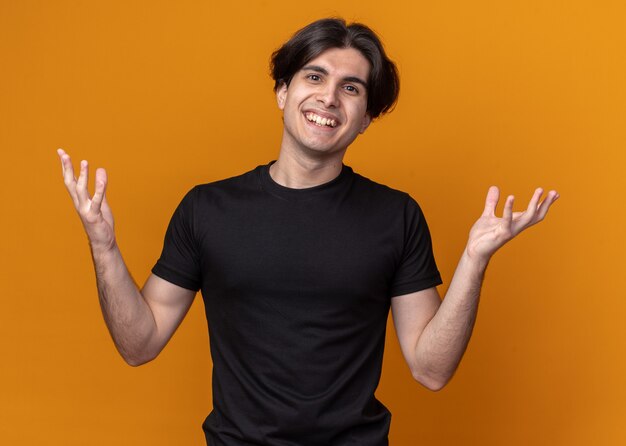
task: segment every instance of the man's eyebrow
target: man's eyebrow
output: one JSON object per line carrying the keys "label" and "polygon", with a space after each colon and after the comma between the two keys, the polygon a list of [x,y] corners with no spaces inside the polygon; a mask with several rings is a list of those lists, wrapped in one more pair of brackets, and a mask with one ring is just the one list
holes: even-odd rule
{"label": "man's eyebrow", "polygon": [[[317,72],[321,74],[328,75],[328,71],[324,68],[320,66],[316,65],[307,65],[302,68],[303,71],[307,70]],[[360,84],[367,89],[367,82],[355,76],[349,76],[342,79],[344,81],[356,83]]]}

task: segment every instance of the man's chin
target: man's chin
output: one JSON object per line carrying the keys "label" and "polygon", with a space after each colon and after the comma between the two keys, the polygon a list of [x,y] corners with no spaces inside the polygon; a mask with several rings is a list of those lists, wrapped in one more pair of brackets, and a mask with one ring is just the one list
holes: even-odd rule
{"label": "man's chin", "polygon": [[313,145],[305,147],[305,151],[309,156],[318,158],[322,159],[329,158],[343,157],[346,151],[346,148],[344,148],[333,146],[326,146]]}

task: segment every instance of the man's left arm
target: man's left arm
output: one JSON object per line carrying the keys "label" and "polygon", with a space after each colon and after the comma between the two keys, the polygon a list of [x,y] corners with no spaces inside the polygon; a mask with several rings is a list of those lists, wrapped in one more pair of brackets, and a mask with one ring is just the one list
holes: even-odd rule
{"label": "man's left arm", "polygon": [[497,250],[524,230],[544,219],[550,207],[559,196],[556,191],[550,191],[544,200],[540,201],[543,190],[537,189],[524,212],[513,212],[514,196],[507,196],[502,217],[496,217],[495,211],[499,198],[498,187],[491,187],[487,195],[484,212],[471,229],[467,245],[457,267],[445,298],[441,302],[436,287],[392,298],[391,308],[395,327],[403,354],[415,379],[431,390],[440,390],[451,378],[456,370],[468,344],[475,322],[482,283],[488,263]]}

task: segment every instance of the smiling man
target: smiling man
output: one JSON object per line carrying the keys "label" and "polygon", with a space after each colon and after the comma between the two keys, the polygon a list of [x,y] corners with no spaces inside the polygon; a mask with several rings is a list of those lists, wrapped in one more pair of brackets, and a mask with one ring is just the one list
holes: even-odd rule
{"label": "smiling man", "polygon": [[524,229],[542,220],[559,194],[552,190],[542,202],[543,190],[537,189],[524,212],[513,212],[513,196],[507,197],[502,218],[494,215],[500,192],[495,186],[489,190],[483,214],[470,231],[468,242],[443,302],[435,287],[442,282],[433,256],[429,231],[419,205],[408,195],[369,180],[342,163],[347,147],[380,115],[390,110],[397,99],[399,82],[394,64],[388,59],[376,35],[368,27],[328,18],[305,26],[271,57],[277,103],[283,114],[283,136],[277,160],[239,176],[193,188],[176,208],[166,234],[162,253],[144,287],[138,290],[125,266],[115,239],[112,214],[105,198],[106,171],[97,169],[95,195],[88,196],[88,162],[82,161],[79,178],[75,179],[69,155],[59,149],[65,182],[88,235],[93,256],[102,311],[116,346],[128,364],[139,365],[157,357],[187,313],[197,291],[202,291],[208,323],[213,364],[213,410],[202,425],[209,445],[387,445],[391,414],[374,396],[381,372],[387,316],[391,309],[402,351],[414,378],[432,391],[441,389],[453,376],[469,340],[476,315],[482,281],[489,260],[498,249]]}

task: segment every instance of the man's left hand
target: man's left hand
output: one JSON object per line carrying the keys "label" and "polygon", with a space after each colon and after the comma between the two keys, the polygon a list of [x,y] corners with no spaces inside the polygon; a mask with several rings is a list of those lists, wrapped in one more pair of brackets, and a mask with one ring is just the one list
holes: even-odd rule
{"label": "man's left hand", "polygon": [[491,186],[487,195],[483,214],[476,222],[470,231],[466,252],[470,258],[487,263],[493,254],[506,243],[527,228],[543,220],[552,204],[559,198],[559,194],[553,190],[549,192],[544,200],[540,202],[543,192],[543,188],[536,189],[525,211],[521,212],[513,212],[514,197],[510,194],[506,199],[502,218],[495,216],[495,211],[500,195],[498,187]]}

